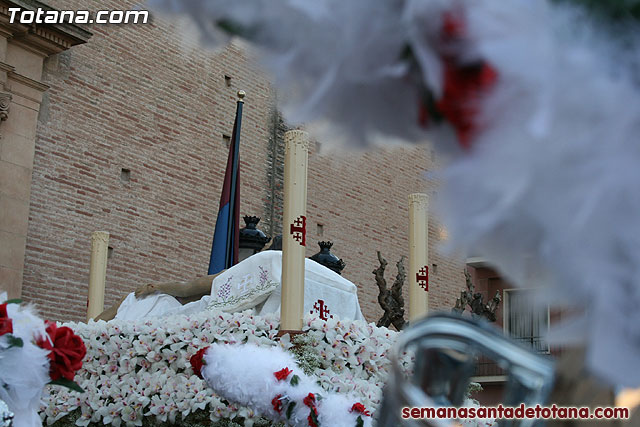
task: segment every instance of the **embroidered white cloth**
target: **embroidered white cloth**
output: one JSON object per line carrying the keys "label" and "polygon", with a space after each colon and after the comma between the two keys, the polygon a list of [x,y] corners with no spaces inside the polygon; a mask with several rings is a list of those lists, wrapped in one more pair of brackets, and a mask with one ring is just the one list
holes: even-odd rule
{"label": "embroidered white cloth", "polygon": [[[218,275],[212,282],[211,294],[197,301],[183,305],[174,297],[164,294],[151,295],[137,300],[133,293],[129,294],[119,307],[115,319],[132,320],[148,317],[167,316],[177,314],[188,314],[208,309],[217,309],[227,312],[235,312],[253,308],[258,315],[280,311],[281,293],[282,251],[265,251],[250,257]],[[358,302],[356,286],[342,276],[314,261],[305,258],[304,313],[315,313],[323,318],[334,316],[345,319],[364,319]]]}

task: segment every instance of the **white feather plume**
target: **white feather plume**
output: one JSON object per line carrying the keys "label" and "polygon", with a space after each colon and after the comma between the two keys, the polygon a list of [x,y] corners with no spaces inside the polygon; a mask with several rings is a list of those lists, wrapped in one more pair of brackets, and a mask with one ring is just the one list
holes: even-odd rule
{"label": "white feather plume", "polygon": [[[45,324],[35,313],[34,308],[27,306],[23,307],[18,304],[7,304],[7,316],[12,319],[13,335],[18,338],[22,339],[23,347],[10,347],[6,335],[0,336],[0,400],[4,400],[14,414],[13,425],[17,427],[33,427],[42,425],[38,412],[44,387],[50,381],[48,351],[42,349],[36,345],[35,340],[45,334]],[[6,300],[6,293],[0,300]]]}
{"label": "white feather plume", "polygon": [[[250,407],[258,413],[273,419],[286,420],[284,413],[288,408],[284,407],[283,414],[278,414],[273,408],[272,399],[279,395],[287,397],[289,401],[296,402],[291,418],[287,420],[288,425],[307,427],[310,409],[301,402],[310,392],[322,397],[317,402],[319,424],[338,427],[354,427],[359,413],[349,411],[356,401],[345,395],[328,393],[321,389],[313,379],[302,372],[291,355],[278,347],[261,347],[251,344],[238,345],[214,344],[207,351],[203,359],[205,364],[201,371],[206,382],[217,394],[242,405]],[[293,371],[285,381],[278,381],[273,374],[286,367]],[[301,380],[295,387],[289,383],[294,374]],[[371,426],[371,417],[362,416],[364,426]]]}

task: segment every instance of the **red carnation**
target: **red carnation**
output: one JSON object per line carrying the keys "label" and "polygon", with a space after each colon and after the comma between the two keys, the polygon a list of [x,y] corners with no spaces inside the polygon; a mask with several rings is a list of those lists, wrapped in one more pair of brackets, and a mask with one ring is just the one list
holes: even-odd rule
{"label": "red carnation", "polygon": [[[310,427],[318,427],[317,423],[315,422],[314,417],[310,414],[308,417],[308,423]],[[315,413],[316,418],[317,420],[317,410]],[[312,411],[315,411],[315,408],[312,408]]]}
{"label": "red carnation", "polygon": [[7,310],[7,303],[5,303],[0,305],[0,336],[9,333],[13,333],[12,320],[8,317]]}
{"label": "red carnation", "polygon": [[313,393],[309,393],[308,396],[303,399],[303,404],[311,408],[315,408],[315,396]]}
{"label": "red carnation", "polygon": [[454,128],[461,144],[465,148],[470,148],[472,138],[474,137],[478,128],[478,116],[482,97],[487,94],[497,81],[498,73],[491,65],[483,60],[475,64],[461,65],[450,59],[445,59],[444,76],[444,85],[442,98],[437,102],[436,106],[439,111]]}
{"label": "red carnation", "polygon": [[450,123],[455,131],[460,145],[465,149],[469,149],[480,127],[480,116],[483,98],[488,94],[495,85],[499,77],[496,69],[489,63],[481,59],[472,62],[462,61],[461,54],[470,43],[467,33],[465,18],[461,11],[455,10],[444,13],[441,31],[442,48],[440,52],[440,57],[443,63],[443,92],[441,97],[435,101],[435,105],[431,106],[427,100],[423,100],[420,105],[418,123],[424,127],[428,126],[432,108]]}
{"label": "red carnation", "polygon": [[274,375],[278,381],[282,381],[286,379],[293,371],[291,370],[287,367],[286,367],[281,370],[276,372],[274,372]]}
{"label": "red carnation", "polygon": [[283,407],[283,401],[281,400],[282,396],[283,395],[279,394],[277,396],[273,398],[271,402],[274,410],[278,413],[281,414]]}
{"label": "red carnation", "polygon": [[350,410],[350,412],[356,412],[366,416],[370,416],[371,415],[369,411],[367,411],[364,405],[358,402],[359,403],[355,403]]}
{"label": "red carnation", "polygon": [[443,14],[443,23],[441,31],[442,33],[442,38],[446,41],[458,40],[463,39],[466,35],[466,29],[465,25],[464,18],[460,9],[455,11],[448,11]]}
{"label": "red carnation", "polygon": [[309,393],[303,400],[304,405],[310,408],[310,414],[307,419],[308,419],[308,423],[310,427],[318,427],[317,423],[318,413],[317,409],[315,405],[316,399],[314,393]]}
{"label": "red carnation", "polygon": [[57,323],[46,321],[46,332],[49,339],[45,337],[37,341],[38,345],[45,350],[49,350],[50,368],[49,374],[52,381],[63,378],[72,382],[76,372],[82,367],[82,360],[86,354],[86,348],[81,338],[77,335],[68,327],[57,327]]}
{"label": "red carnation", "polygon": [[190,358],[190,363],[195,375],[202,379],[203,378],[201,373],[202,367],[206,364],[203,359],[204,355],[209,348],[209,346],[201,349],[194,355]]}

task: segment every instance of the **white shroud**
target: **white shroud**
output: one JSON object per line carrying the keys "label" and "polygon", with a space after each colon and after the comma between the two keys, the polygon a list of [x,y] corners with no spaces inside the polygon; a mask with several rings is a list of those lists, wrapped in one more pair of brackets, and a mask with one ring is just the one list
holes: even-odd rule
{"label": "white shroud", "polygon": [[[119,307],[116,319],[133,320],[149,317],[166,316],[178,314],[189,314],[209,309],[230,312],[254,309],[257,315],[280,312],[281,295],[282,251],[269,251],[259,253],[248,258],[217,276],[212,283],[211,294],[197,301],[183,305],[174,297],[164,294],[151,295],[141,299],[136,299],[133,293],[129,294]],[[364,319],[358,302],[356,285],[331,270],[312,260],[305,259],[304,313],[316,312],[325,306],[330,311],[322,316],[334,316],[344,319]]]}

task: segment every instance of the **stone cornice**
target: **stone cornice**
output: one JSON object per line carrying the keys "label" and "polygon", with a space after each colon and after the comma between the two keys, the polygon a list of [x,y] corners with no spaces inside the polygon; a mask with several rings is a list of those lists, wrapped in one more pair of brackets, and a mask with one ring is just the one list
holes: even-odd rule
{"label": "stone cornice", "polygon": [[11,65],[4,62],[0,62],[0,71],[4,72],[8,72],[15,71],[15,67]]}
{"label": "stone cornice", "polygon": [[8,71],[8,77],[13,80],[21,83],[27,86],[44,92],[50,87],[45,84],[17,73],[13,71]]}
{"label": "stone cornice", "polygon": [[43,55],[48,56],[68,49],[76,45],[86,43],[92,35],[92,33],[78,25],[70,24],[23,24],[15,23],[11,24],[9,21],[10,14],[8,9],[12,7],[17,7],[28,10],[35,10],[39,8],[46,10],[56,10],[45,4],[35,0],[0,0],[0,34],[4,35],[14,43],[19,44],[23,47]]}

